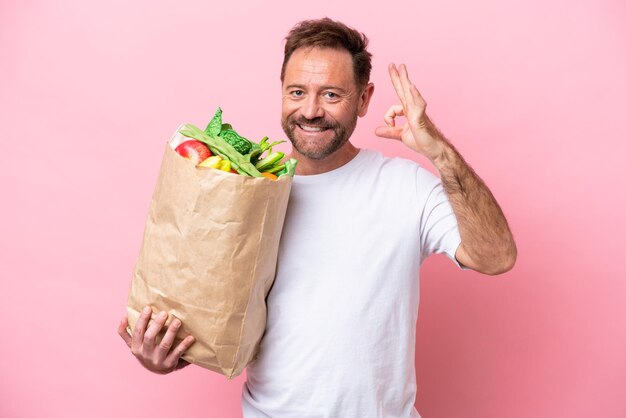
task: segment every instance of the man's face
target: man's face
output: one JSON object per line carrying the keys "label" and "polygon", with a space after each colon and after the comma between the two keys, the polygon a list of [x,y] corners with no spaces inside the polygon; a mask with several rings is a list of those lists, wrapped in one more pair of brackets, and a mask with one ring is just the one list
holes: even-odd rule
{"label": "man's face", "polygon": [[316,47],[311,49],[297,49],[291,56],[286,66],[283,80],[282,119],[282,127],[298,153],[310,159],[320,160],[332,154],[345,144],[353,132],[356,125],[357,116],[363,116],[367,110],[368,95],[363,100],[363,91],[357,87],[354,77],[352,59],[348,51]]}

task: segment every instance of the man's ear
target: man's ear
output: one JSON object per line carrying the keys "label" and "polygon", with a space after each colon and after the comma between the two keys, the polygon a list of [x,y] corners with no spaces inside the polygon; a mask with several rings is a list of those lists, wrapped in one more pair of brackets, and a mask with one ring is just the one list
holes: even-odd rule
{"label": "man's ear", "polygon": [[367,113],[369,104],[372,96],[374,92],[374,84],[369,82],[363,90],[359,99],[358,117],[364,117]]}

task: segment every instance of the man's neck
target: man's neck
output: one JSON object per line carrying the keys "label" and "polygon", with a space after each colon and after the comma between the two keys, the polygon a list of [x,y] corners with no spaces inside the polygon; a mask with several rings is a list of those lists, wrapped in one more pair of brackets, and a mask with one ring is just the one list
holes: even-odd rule
{"label": "man's neck", "polygon": [[289,157],[297,159],[298,163],[296,167],[296,175],[312,175],[325,173],[338,168],[346,164],[354,158],[360,150],[348,141],[338,150],[324,159],[318,160],[310,159],[297,152],[297,150],[293,149]]}

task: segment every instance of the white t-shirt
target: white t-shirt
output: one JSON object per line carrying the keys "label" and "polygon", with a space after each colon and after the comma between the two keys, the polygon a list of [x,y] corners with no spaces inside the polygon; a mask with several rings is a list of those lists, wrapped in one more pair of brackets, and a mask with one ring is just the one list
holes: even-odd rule
{"label": "white t-shirt", "polygon": [[257,358],[247,367],[247,380],[243,386],[242,407],[244,418],[367,417],[403,418],[420,417],[415,409],[416,385],[414,360],[416,323],[419,299],[419,269],[423,260],[432,253],[444,253],[456,263],[454,255],[460,242],[456,219],[438,178],[413,161],[386,157],[376,151],[362,149],[352,160],[340,168],[319,175],[295,176],[280,245],[276,279],[267,299],[268,313],[266,329]]}

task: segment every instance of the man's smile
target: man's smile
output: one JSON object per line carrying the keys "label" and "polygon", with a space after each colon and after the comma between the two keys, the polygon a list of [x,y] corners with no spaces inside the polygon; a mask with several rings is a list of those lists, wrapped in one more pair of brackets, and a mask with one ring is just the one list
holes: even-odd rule
{"label": "man's smile", "polygon": [[322,132],[327,130],[331,128],[320,126],[316,126],[301,124],[296,124],[301,130],[305,132],[312,133]]}

